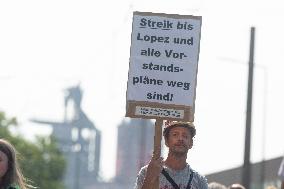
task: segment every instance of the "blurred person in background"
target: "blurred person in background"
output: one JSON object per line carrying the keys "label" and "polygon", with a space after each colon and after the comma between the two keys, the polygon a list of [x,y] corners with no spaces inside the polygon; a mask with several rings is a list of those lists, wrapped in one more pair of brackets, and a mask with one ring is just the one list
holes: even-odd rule
{"label": "blurred person in background", "polygon": [[159,177],[159,183],[160,189],[170,188],[181,189],[208,189],[207,181],[205,177],[194,171],[186,161],[187,157],[188,150],[193,147],[193,138],[196,134],[196,130],[193,124],[188,122],[167,122],[163,132],[165,143],[169,150],[168,155],[164,162],[162,157],[155,160],[153,156],[148,165],[142,167],[137,177],[134,189],[150,189]]}
{"label": "blurred person in background", "polygon": [[279,168],[278,175],[281,181],[281,189],[284,189],[284,156],[283,158]]}
{"label": "blurred person in background", "polygon": [[246,188],[242,185],[238,183],[236,183],[231,185],[227,188],[230,189],[244,189]]}
{"label": "blurred person in background", "polygon": [[18,165],[17,158],[16,154],[17,154],[16,150],[13,145],[6,140],[2,139],[0,139],[0,189],[26,189],[30,188],[25,181],[25,178],[24,178]]}
{"label": "blurred person in background", "polygon": [[271,186],[267,186],[266,189],[276,189],[278,188],[272,185]]}
{"label": "blurred person in background", "polygon": [[220,183],[216,182],[212,182],[208,184],[208,189],[226,189],[228,188],[224,185]]}

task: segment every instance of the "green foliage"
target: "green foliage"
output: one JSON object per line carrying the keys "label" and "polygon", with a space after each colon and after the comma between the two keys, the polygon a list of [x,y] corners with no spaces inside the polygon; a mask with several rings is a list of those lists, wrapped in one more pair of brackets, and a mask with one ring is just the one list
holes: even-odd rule
{"label": "green foliage", "polygon": [[15,118],[7,119],[4,113],[0,111],[0,138],[4,138],[9,141],[14,145],[16,149],[19,153],[19,163],[25,177],[29,180],[31,180],[30,184],[41,189],[64,189],[63,180],[64,172],[66,167],[66,163],[64,157],[57,147],[56,141],[54,137],[37,137],[35,142],[30,142],[20,136],[13,136],[9,130],[10,125],[16,126],[17,122]]}
{"label": "green foliage", "polygon": [[0,111],[0,137],[2,138],[6,137],[6,139],[10,139],[11,138],[11,134],[8,129],[8,127],[12,125],[16,126],[17,124],[17,122],[15,118],[9,119],[7,119],[5,113]]}

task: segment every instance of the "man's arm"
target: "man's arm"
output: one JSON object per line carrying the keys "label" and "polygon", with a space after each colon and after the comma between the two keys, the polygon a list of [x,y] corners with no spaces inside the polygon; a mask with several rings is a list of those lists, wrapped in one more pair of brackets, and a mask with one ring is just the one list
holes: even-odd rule
{"label": "man's arm", "polygon": [[158,179],[163,167],[163,158],[158,158],[160,159],[155,160],[152,158],[150,162],[147,167],[147,168],[145,167],[141,169],[137,177],[134,189],[152,189],[153,185],[157,179]]}
{"label": "man's arm", "polygon": [[142,168],[137,176],[135,184],[133,189],[141,189],[143,182],[145,174],[145,168]]}
{"label": "man's arm", "polygon": [[154,184],[159,178],[159,176],[163,168],[163,163],[164,165],[163,158],[153,159],[153,156],[149,164],[147,169],[145,178],[143,182],[142,188],[140,189],[152,189],[152,188]]}

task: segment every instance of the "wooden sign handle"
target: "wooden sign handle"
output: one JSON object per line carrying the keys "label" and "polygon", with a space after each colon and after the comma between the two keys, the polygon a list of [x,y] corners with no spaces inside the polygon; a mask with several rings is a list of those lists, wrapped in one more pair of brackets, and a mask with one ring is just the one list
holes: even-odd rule
{"label": "wooden sign handle", "polygon": [[[160,158],[161,154],[161,146],[162,134],[162,130],[163,120],[161,119],[156,119],[155,126],[154,144],[154,147],[153,158],[156,159]],[[159,176],[152,188],[153,189],[159,189]]]}

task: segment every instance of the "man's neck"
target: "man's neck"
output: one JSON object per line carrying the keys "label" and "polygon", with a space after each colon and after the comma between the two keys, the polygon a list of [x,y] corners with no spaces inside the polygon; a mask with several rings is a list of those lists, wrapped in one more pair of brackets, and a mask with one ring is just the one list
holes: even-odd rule
{"label": "man's neck", "polygon": [[178,157],[173,154],[169,153],[167,158],[165,162],[165,165],[170,168],[174,170],[181,170],[185,168],[186,166],[186,161],[187,157],[186,155],[182,156],[178,156]]}

